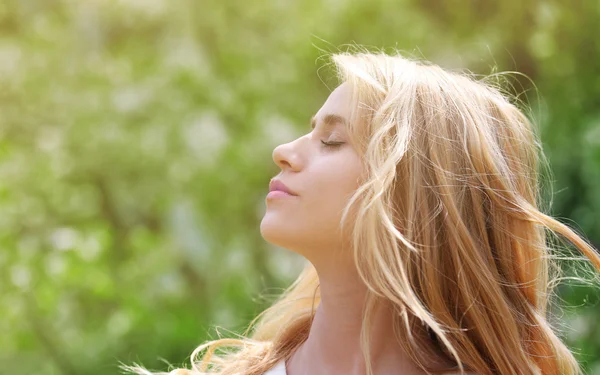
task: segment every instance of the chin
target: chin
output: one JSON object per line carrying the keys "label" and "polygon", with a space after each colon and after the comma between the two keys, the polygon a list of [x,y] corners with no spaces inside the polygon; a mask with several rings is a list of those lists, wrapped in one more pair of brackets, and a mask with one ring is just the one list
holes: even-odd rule
{"label": "chin", "polygon": [[260,224],[260,233],[264,240],[276,246],[287,248],[293,248],[293,244],[298,243],[299,239],[298,225],[287,224],[282,220],[274,216],[267,214],[262,220]]}
{"label": "chin", "polygon": [[276,218],[270,218],[268,214],[262,219],[260,226],[260,232],[265,241],[277,246],[284,246],[280,243],[285,242],[284,228],[282,228],[281,221],[276,220]]}

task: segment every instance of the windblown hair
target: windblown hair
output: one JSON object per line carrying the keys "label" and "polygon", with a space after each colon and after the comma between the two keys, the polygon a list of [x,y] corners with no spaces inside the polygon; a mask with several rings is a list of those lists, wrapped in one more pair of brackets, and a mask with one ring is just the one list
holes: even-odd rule
{"label": "windblown hair", "polygon": [[[600,267],[600,257],[594,248],[572,229],[542,211],[540,171],[547,164],[534,125],[505,92],[489,77],[477,79],[471,74],[451,72],[426,62],[380,52],[337,52],[331,56],[337,77],[350,85],[354,107],[348,131],[352,143],[364,162],[366,176],[345,209],[341,225],[352,225],[352,249],[357,269],[368,290],[360,339],[367,365],[367,373],[371,374],[369,343],[372,313],[381,300],[391,304],[395,312],[394,329],[400,343],[422,369],[437,374],[465,371],[481,374],[522,374],[567,375],[581,373],[580,366],[567,346],[561,341],[559,327],[553,324],[548,307],[552,306],[553,288],[559,279],[559,248],[553,239],[565,239],[582,253],[595,278]],[[239,339],[223,338],[202,344],[192,353],[192,370],[173,370],[171,374],[259,375],[290,356],[307,338],[316,308],[320,301],[319,280],[315,269],[308,263],[302,273],[274,304],[255,318]],[[442,356],[452,365],[443,370],[430,368],[432,355]],[[144,369],[128,367],[139,374],[151,374]]]}

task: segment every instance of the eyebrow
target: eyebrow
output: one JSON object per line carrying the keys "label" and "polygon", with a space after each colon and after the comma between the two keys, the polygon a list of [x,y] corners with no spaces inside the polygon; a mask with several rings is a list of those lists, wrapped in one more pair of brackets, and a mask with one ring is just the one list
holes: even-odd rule
{"label": "eyebrow", "polygon": [[[339,115],[333,114],[328,114],[323,117],[323,123],[325,127],[330,127],[340,123],[345,126],[347,125],[345,118]],[[316,126],[317,121],[315,115],[311,120],[311,127],[313,130]]]}

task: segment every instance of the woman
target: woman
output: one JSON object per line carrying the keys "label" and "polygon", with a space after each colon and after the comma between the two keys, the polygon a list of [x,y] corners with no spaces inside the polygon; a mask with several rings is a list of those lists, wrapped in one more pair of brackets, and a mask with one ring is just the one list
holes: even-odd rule
{"label": "woman", "polygon": [[[544,159],[532,123],[492,85],[424,63],[393,55],[363,52],[332,55],[341,82],[312,119],[312,129],[297,139],[274,148],[273,159],[282,171],[271,182],[260,230],[265,240],[303,255],[308,260],[305,270],[272,307],[257,316],[242,339],[219,339],[198,347],[192,356],[193,370],[174,370],[171,374],[266,374],[270,375],[475,373],[480,374],[577,374],[578,363],[547,320],[553,261],[547,235],[560,235],[574,244],[599,271],[600,258],[593,248],[567,226],[541,212],[537,175]],[[224,346],[238,349],[216,356],[213,351]],[[196,362],[197,354],[205,351],[204,357]]]}

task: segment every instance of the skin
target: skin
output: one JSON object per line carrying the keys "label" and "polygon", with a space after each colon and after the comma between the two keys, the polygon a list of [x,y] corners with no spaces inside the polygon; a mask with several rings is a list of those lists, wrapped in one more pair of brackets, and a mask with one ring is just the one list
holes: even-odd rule
{"label": "skin", "polygon": [[[293,141],[277,146],[273,152],[273,161],[282,169],[277,177],[299,195],[266,200],[267,209],[260,226],[261,234],[267,241],[295,252],[303,256],[314,265],[320,279],[321,303],[317,308],[307,341],[286,361],[287,375],[365,374],[363,357],[360,350],[359,341],[361,322],[361,311],[367,289],[357,274],[347,243],[348,233],[342,233],[338,228],[342,211],[351,195],[358,187],[364,170],[359,155],[351,145],[342,123],[328,129],[323,126],[322,119],[327,114],[333,113],[349,119],[351,107],[349,86],[344,83],[333,91],[316,114],[317,124],[315,129]],[[373,356],[372,361],[374,373],[378,375],[397,374],[424,374],[421,370],[412,363],[395,339],[392,329],[392,317],[390,308],[382,306],[374,316],[374,329],[372,337]],[[340,147],[327,148],[322,142],[344,142]]]}

